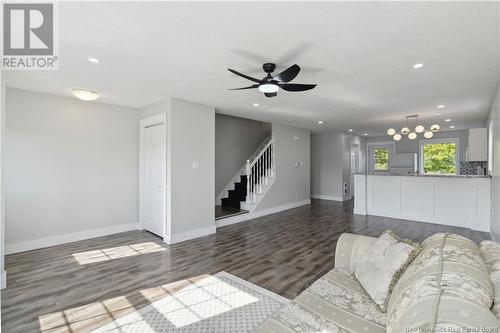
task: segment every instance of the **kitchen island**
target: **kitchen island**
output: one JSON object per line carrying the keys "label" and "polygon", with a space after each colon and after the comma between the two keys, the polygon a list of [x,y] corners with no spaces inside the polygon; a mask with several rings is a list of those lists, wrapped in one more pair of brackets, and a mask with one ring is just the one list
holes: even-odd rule
{"label": "kitchen island", "polygon": [[473,229],[490,233],[490,177],[486,176],[444,175],[409,175],[401,176],[386,174],[356,174],[354,178],[354,214],[365,215],[372,215],[440,224]]}

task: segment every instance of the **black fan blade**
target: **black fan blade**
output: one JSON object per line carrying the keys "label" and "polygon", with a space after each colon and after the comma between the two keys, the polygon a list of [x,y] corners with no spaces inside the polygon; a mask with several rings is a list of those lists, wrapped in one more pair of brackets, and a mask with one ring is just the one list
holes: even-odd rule
{"label": "black fan blade", "polygon": [[238,72],[234,70],[230,69],[227,70],[237,75],[247,79],[254,82],[259,83],[261,82],[261,80],[254,78]]}
{"label": "black fan blade", "polygon": [[278,81],[287,83],[294,79],[298,74],[300,71],[300,67],[296,64],[295,64],[284,71],[274,77],[273,79]]}
{"label": "black fan blade", "polygon": [[316,84],[290,84],[287,83],[283,84],[278,84],[282,89],[287,91],[296,92],[304,91],[312,89],[316,87]]}
{"label": "black fan blade", "polygon": [[264,93],[265,96],[271,98],[269,97],[273,97],[277,96],[277,93],[276,92],[272,93]]}
{"label": "black fan blade", "polygon": [[238,90],[251,89],[256,88],[260,85],[256,84],[254,85],[252,85],[247,87],[237,88],[233,88],[227,90]]}

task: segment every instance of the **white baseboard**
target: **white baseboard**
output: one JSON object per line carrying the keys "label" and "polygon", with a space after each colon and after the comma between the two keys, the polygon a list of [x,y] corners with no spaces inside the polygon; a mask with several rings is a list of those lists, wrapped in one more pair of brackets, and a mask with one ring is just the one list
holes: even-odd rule
{"label": "white baseboard", "polygon": [[314,194],[310,196],[312,197],[310,198],[317,199],[326,200],[335,201],[339,201],[343,202],[344,200],[344,198],[340,196],[332,196],[318,195]]}
{"label": "white baseboard", "polygon": [[216,233],[216,227],[214,226],[209,226],[211,227],[202,228],[189,231],[181,233],[171,235],[167,235],[165,242],[168,244],[173,244],[196,238],[205,236]]}
{"label": "white baseboard", "polygon": [[308,199],[306,200],[300,201],[274,207],[258,211],[255,211],[251,213],[243,214],[228,218],[217,220],[216,223],[217,228],[238,223],[249,220],[268,215],[276,213],[301,206],[310,204],[312,200]]}
{"label": "white baseboard", "polygon": [[129,224],[123,224],[110,227],[89,230],[80,232],[64,234],[50,237],[37,239],[29,241],[9,244],[6,244],[5,249],[5,254],[10,254],[33,250],[67,243],[98,237],[134,230],[138,230],[140,227],[138,223],[131,223]]}
{"label": "white baseboard", "polygon": [[0,276],[0,289],[2,289],[6,288],[7,281],[7,277],[6,272],[7,271],[3,270]]}

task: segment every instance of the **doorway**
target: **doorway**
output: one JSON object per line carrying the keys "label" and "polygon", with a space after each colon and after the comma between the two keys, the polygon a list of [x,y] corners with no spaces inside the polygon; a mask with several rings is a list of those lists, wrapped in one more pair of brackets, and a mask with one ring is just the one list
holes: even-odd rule
{"label": "doorway", "polygon": [[153,116],[140,120],[140,218],[141,228],[151,232],[163,238],[167,237],[166,218],[166,118],[165,113]]}

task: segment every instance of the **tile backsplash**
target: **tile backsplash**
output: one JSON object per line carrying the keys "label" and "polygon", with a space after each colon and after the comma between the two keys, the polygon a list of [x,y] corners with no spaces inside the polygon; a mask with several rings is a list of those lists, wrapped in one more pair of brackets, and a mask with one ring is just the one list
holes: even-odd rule
{"label": "tile backsplash", "polygon": [[[460,164],[460,174],[467,175],[483,175],[485,174],[485,170],[487,170],[487,162],[485,161],[461,161]],[[480,171],[478,174],[478,166]]]}

